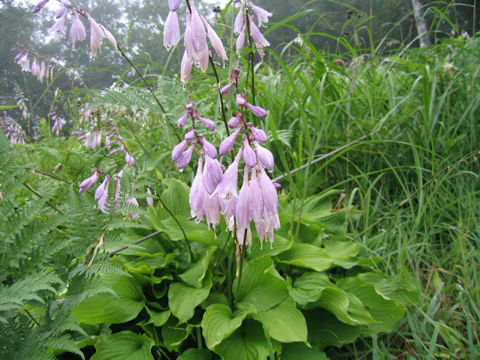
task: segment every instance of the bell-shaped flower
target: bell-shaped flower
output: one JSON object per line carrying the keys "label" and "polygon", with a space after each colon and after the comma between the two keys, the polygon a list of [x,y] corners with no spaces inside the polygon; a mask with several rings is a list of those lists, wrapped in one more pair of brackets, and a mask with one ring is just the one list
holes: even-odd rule
{"label": "bell-shaped flower", "polygon": [[72,8],[72,5],[70,1],[68,0],[60,0],[61,3],[65,8],[70,9]]}
{"label": "bell-shaped flower", "polygon": [[185,113],[183,116],[178,119],[177,123],[178,127],[182,127],[185,126],[186,123],[188,119],[188,113]]}
{"label": "bell-shaped flower", "polygon": [[189,201],[191,213],[191,216],[199,220],[203,219],[204,215],[204,209],[205,197],[208,196],[203,184],[203,156],[199,156],[197,171],[191,186],[189,196]]}
{"label": "bell-shaped flower", "polygon": [[228,122],[228,126],[233,129],[238,128],[240,124],[243,119],[241,112],[237,112],[235,117],[231,118]]}
{"label": "bell-shaped flower", "polygon": [[235,18],[234,25],[234,34],[238,35],[239,34],[240,34],[244,26],[244,15],[245,17],[244,10],[244,6],[245,5],[241,4],[238,12]]}
{"label": "bell-shaped flower", "polygon": [[239,193],[239,195],[235,210],[235,216],[237,228],[237,240],[242,246],[244,241],[245,235],[245,231],[250,227],[251,217],[249,213],[249,203],[250,199],[249,192],[248,167],[245,167],[244,170],[243,183]]}
{"label": "bell-shaped flower", "polygon": [[215,51],[219,56],[222,60],[224,63],[228,58],[228,57],[222,42],[221,40],[215,31],[209,24],[205,19],[204,17],[201,17],[204,24],[207,30],[207,35],[210,42]]}
{"label": "bell-shaped flower", "polygon": [[213,145],[204,138],[203,136],[199,135],[199,139],[202,147],[206,154],[208,156],[213,159],[215,159],[217,156],[217,151],[214,145]]}
{"label": "bell-shaped flower", "polygon": [[135,161],[133,157],[129,152],[125,152],[125,161],[129,166],[133,167],[135,165]]}
{"label": "bell-shaped flower", "polygon": [[217,198],[218,197],[209,196],[208,193],[205,197],[204,212],[208,227],[209,229],[211,225],[212,226],[214,230],[216,226],[220,221],[220,209],[219,202]]}
{"label": "bell-shaped flower", "polygon": [[219,149],[219,155],[222,156],[228,153],[232,150],[236,140],[239,134],[242,129],[240,128],[234,132],[229,136],[221,142]]}
{"label": "bell-shaped flower", "polygon": [[188,57],[190,58],[193,63],[200,67],[201,71],[206,71],[208,66],[209,56],[208,46],[206,40],[207,34],[201,18],[196,8],[193,0],[190,0],[191,12],[189,15],[187,12],[187,23],[184,38],[185,49]]}
{"label": "bell-shaped flower", "polygon": [[97,188],[95,192],[94,199],[97,200],[97,208],[103,212],[105,212],[107,203],[109,185],[110,183],[110,175],[107,175],[101,185]]}
{"label": "bell-shaped flower", "polygon": [[35,7],[33,11],[33,13],[37,13],[41,11],[44,6],[50,1],[48,0],[43,0],[39,2]]}
{"label": "bell-shaped flower", "polygon": [[215,123],[211,120],[203,117],[199,117],[198,115],[197,119],[201,121],[210,131],[215,131]]}
{"label": "bell-shaped flower", "polygon": [[184,139],[183,141],[176,145],[172,151],[171,157],[172,161],[176,162],[180,157],[185,150],[187,143],[186,139],[185,141]]}
{"label": "bell-shaped flower", "polygon": [[248,103],[246,103],[246,107],[256,116],[262,118],[263,118],[267,117],[268,113],[266,110],[258,106],[253,105]]}
{"label": "bell-shaped flower", "polygon": [[215,190],[217,186],[221,181],[223,177],[221,166],[217,159],[213,159],[209,156],[205,156],[205,166],[203,174],[203,183],[206,190],[208,194],[212,194]]}
{"label": "bell-shaped flower", "polygon": [[115,211],[117,211],[120,209],[121,205],[120,201],[121,191],[121,179],[123,175],[123,170],[120,171],[120,172],[115,175],[114,175],[116,187],[115,188],[114,200],[115,206]]}
{"label": "bell-shaped flower", "polygon": [[184,83],[188,82],[191,72],[193,63],[192,59],[188,56],[186,51],[185,51],[182,58],[181,67],[181,81]]}
{"label": "bell-shaped flower", "polygon": [[245,137],[244,136],[243,143],[243,158],[245,163],[247,167],[253,168],[256,164],[257,161],[255,152],[254,151],[251,147],[247,138]]}
{"label": "bell-shaped flower", "polygon": [[104,34],[104,35],[110,43],[115,49],[118,49],[117,41],[116,40],[112,33],[106,29],[103,25],[99,24],[99,25],[102,30]]}
{"label": "bell-shaped flower", "polygon": [[250,31],[253,41],[255,41],[257,49],[258,48],[263,48],[269,46],[270,44],[263,35],[259,29],[256,25],[252,20],[252,17],[250,17]]}
{"label": "bell-shaped flower", "polygon": [[264,131],[264,130],[256,128],[257,127],[252,126],[251,129],[253,135],[256,141],[263,143],[266,143],[268,139],[266,134]]}
{"label": "bell-shaped flower", "polygon": [[180,171],[181,171],[190,163],[193,151],[195,147],[195,144],[192,144],[188,149],[184,151],[177,161],[177,166]]}
{"label": "bell-shaped flower", "polygon": [[66,9],[62,9],[60,14],[59,12],[59,15],[61,16],[57,16],[58,19],[56,23],[51,27],[49,31],[55,35],[58,36],[58,35],[63,36],[65,35],[65,22],[68,12]]}
{"label": "bell-shaped flower", "polygon": [[245,36],[246,26],[244,25],[239,34],[236,41],[236,51],[238,52],[244,47],[245,43]]}
{"label": "bell-shaped flower", "polygon": [[104,32],[95,20],[87,14],[88,18],[89,18],[90,30],[90,44],[92,56],[96,56],[96,55],[98,51],[101,47],[101,43],[104,36]]}
{"label": "bell-shaped flower", "polygon": [[267,149],[263,147],[256,142],[254,142],[254,143],[256,150],[258,160],[262,165],[264,167],[271,171],[273,171],[274,163],[274,158],[272,153]]}
{"label": "bell-shaped flower", "polygon": [[71,40],[73,46],[75,46],[76,42],[85,40],[86,36],[86,31],[84,26],[82,22],[79,18],[79,16],[76,10],[74,8],[73,13],[73,17],[72,24],[70,30],[70,42]]}
{"label": "bell-shaped flower", "polygon": [[171,10],[168,15],[164,26],[163,43],[167,50],[170,50],[173,46],[177,45],[180,40],[181,35],[180,34],[180,29],[178,17],[176,10]]}
{"label": "bell-shaped flower", "polygon": [[260,7],[255,5],[252,3],[251,5],[257,18],[259,28],[262,24],[268,22],[268,18],[272,16],[273,14],[264,9]]}
{"label": "bell-shaped flower", "polygon": [[255,221],[253,222],[258,222],[262,220],[264,210],[264,206],[262,192],[257,176],[257,172],[256,167],[252,169],[251,179],[249,185],[249,195],[248,210],[249,216]]}
{"label": "bell-shaped flower", "polygon": [[93,175],[90,177],[82,181],[79,186],[79,193],[81,193],[85,192],[94,185],[95,185],[98,179],[99,174],[98,170],[95,169]]}
{"label": "bell-shaped flower", "polygon": [[223,96],[229,93],[232,88],[234,85],[234,83],[229,83],[229,84],[221,88],[220,92],[222,96]]}
{"label": "bell-shaped flower", "polygon": [[184,137],[188,144],[191,144],[195,138],[196,134],[196,133],[194,129],[192,129],[186,133]]}

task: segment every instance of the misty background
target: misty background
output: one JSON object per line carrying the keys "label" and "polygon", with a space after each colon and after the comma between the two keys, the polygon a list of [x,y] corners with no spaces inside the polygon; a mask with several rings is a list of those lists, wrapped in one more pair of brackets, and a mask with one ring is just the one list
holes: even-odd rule
{"label": "misty background", "polygon": [[[123,81],[138,81],[137,77],[132,75],[131,68],[104,39],[101,52],[93,59],[90,54],[89,37],[74,48],[67,39],[55,37],[48,30],[55,22],[54,13],[59,4],[53,0],[38,14],[31,13],[37,1],[15,1],[1,0],[0,7],[0,106],[23,104],[22,108],[7,111],[8,115],[21,125],[28,136],[35,137],[33,127],[37,120],[47,116],[55,104],[56,89],[75,92],[76,88],[102,89],[111,86],[121,77]],[[288,63],[291,49],[305,39],[313,43],[319,52],[348,61],[352,60],[346,54],[346,44],[358,50],[358,54],[374,52],[381,56],[387,56],[406,46],[419,46],[411,0],[347,0],[342,2],[325,0],[312,1],[292,0],[259,0],[254,3],[274,13],[270,23],[264,31],[271,45],[264,61],[272,61],[269,51],[279,52]],[[182,43],[168,53],[164,47],[162,37],[164,20],[168,13],[168,0],[121,1],[117,0],[88,1],[71,1],[74,7],[86,9],[96,21],[104,25],[116,38],[119,44],[152,82],[158,81],[158,75],[176,77],[184,48]],[[432,44],[445,37],[457,36],[464,30],[473,35],[480,26],[476,13],[480,8],[473,0],[457,1],[447,9],[448,20],[437,9],[445,9],[449,2],[421,0]],[[9,51],[16,42],[31,52],[55,64],[55,73],[59,75],[52,84],[41,83],[30,73],[22,72],[19,65],[12,60],[18,52]],[[224,18],[221,11],[226,6],[232,5],[232,1],[196,0],[199,11],[209,19],[221,36],[226,46],[233,46],[235,42],[231,38],[232,11],[228,11]],[[183,4],[179,12],[180,22],[184,21]],[[56,104],[58,108],[70,108],[64,104]],[[87,20],[82,19],[89,34]],[[71,17],[67,23],[67,38]],[[68,119],[68,114],[59,114]],[[5,110],[0,115],[6,116]]]}

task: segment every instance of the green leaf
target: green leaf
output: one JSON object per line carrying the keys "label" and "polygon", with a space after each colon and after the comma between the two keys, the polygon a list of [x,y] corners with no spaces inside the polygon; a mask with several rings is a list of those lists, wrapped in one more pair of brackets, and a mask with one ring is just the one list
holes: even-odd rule
{"label": "green leaf", "polygon": [[151,353],[151,350],[154,344],[154,341],[145,335],[138,335],[130,331],[124,331],[102,337],[100,337],[96,345],[96,353],[92,356],[91,360],[129,360],[133,359],[138,360],[153,360],[154,358]]}
{"label": "green leaf", "polygon": [[272,247],[268,241],[264,243],[262,248],[260,241],[254,241],[250,249],[249,254],[249,258],[252,258],[268,256],[275,256],[291,248],[294,243],[293,239],[288,239],[275,233],[275,239]]}
{"label": "green leaf", "polygon": [[162,326],[167,322],[170,317],[171,312],[168,310],[160,312],[155,311],[147,307],[145,307],[146,310],[150,317],[149,321],[145,324],[152,324],[157,327],[161,327]]}
{"label": "green leaf", "polygon": [[115,292],[117,296],[110,293],[100,294],[85,299],[76,307],[71,311],[78,322],[90,324],[113,323],[122,323],[134,319],[144,307],[144,301],[142,289],[136,280],[130,277],[119,275],[110,274],[102,276],[103,285],[110,288]]}
{"label": "green leaf", "polygon": [[286,281],[279,275],[274,266],[272,259],[267,257],[263,257],[250,260],[244,260],[243,268],[240,277],[234,280],[233,292],[238,308],[249,308],[253,306],[259,311],[265,311],[279,304],[288,296],[287,285]]}
{"label": "green leaf", "polygon": [[165,347],[170,351],[178,351],[180,347],[188,336],[189,336],[193,328],[192,325],[183,324],[177,325],[174,318],[170,318],[168,322],[163,326],[161,328],[161,333],[164,343]]}
{"label": "green leaf", "polygon": [[230,335],[237,329],[240,327],[248,312],[242,311],[235,315],[232,312],[229,306],[221,304],[216,304],[209,306],[204,314],[201,324],[206,344],[209,349],[212,349],[216,346],[223,340]]}
{"label": "green leaf", "polygon": [[305,344],[297,343],[283,344],[281,358],[283,360],[327,360],[329,359],[324,352],[316,348],[308,348]]}
{"label": "green leaf", "polygon": [[387,299],[378,293],[373,285],[364,281],[358,276],[354,278],[348,278],[342,279],[337,282],[338,286],[346,291],[355,295],[360,299],[363,304],[368,307],[369,311],[376,323],[369,325],[368,328],[363,330],[363,333],[367,335],[373,335],[382,332],[388,333],[396,329],[398,322],[404,317],[405,309],[392,300]]}
{"label": "green leaf", "polygon": [[354,326],[346,324],[337,320],[335,316],[326,310],[318,309],[313,309],[315,310],[306,311],[305,316],[307,321],[309,338],[311,343],[317,345],[322,349],[328,346],[333,346],[340,347],[346,344],[351,343],[360,335],[360,326]]}
{"label": "green leaf", "polygon": [[301,305],[305,305],[309,303],[315,303],[315,305],[326,309],[333,313],[339,320],[345,323],[353,325],[365,325],[374,323],[375,321],[370,314],[365,308],[360,300],[355,295],[350,294],[339,288],[335,284],[331,283],[325,275],[317,273],[306,273],[295,281],[293,286],[289,288],[289,292],[293,299]]}
{"label": "green leaf", "polygon": [[20,107],[22,105],[4,105],[0,106],[0,111],[7,110]]}
{"label": "green leaf", "polygon": [[202,283],[205,277],[212,256],[217,248],[216,247],[212,247],[205,250],[204,251],[201,259],[194,264],[185,272],[179,276],[184,282],[191,286],[198,288],[202,288]]}
{"label": "green leaf", "polygon": [[182,353],[177,359],[178,360],[211,360],[212,358],[212,354],[210,351],[203,349],[197,349],[191,348]]}
{"label": "green leaf", "polygon": [[202,288],[197,288],[181,283],[174,283],[170,285],[168,295],[169,307],[173,315],[179,319],[180,323],[184,323],[193,317],[196,307],[199,305],[208,297],[212,283],[211,279],[208,279]]}
{"label": "green leaf", "polygon": [[287,298],[284,302],[265,312],[259,313],[253,316],[256,319],[262,322],[266,328],[269,335],[274,339],[284,343],[291,342],[307,342],[307,327],[305,319],[301,311],[297,310],[295,302],[291,298]]}
{"label": "green leaf", "polygon": [[317,246],[309,244],[295,244],[291,249],[284,252],[279,255],[279,260],[280,262],[298,266],[312,269],[318,271],[323,271],[328,269],[334,264],[334,260],[322,249]]}
{"label": "green leaf", "polygon": [[[174,179],[169,179],[165,181],[168,187],[161,195],[161,199],[168,209],[175,215],[181,215],[186,217],[190,217],[189,194],[189,187],[181,181]],[[161,209],[161,203],[159,203],[159,209],[166,211],[163,209]]]}
{"label": "green leaf", "polygon": [[214,351],[222,357],[222,359],[228,360],[232,359],[239,360],[266,360],[269,354],[269,350],[265,336],[262,327],[257,321],[247,320],[244,324],[231,335],[215,347]]}

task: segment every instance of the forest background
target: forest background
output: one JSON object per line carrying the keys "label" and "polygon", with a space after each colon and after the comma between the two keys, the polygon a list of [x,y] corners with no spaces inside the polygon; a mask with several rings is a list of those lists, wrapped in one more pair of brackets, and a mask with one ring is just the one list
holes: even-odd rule
{"label": "forest background", "polygon": [[[277,232],[273,249],[260,250],[257,243],[245,257],[245,272],[253,276],[244,278],[242,292],[235,272],[234,249],[222,234],[218,239],[202,225],[189,221],[188,188],[194,174],[188,169],[180,174],[169,159],[179,133],[170,130],[184,110],[186,93],[195,97],[196,106],[216,120],[220,118],[214,86],[205,84],[214,74],[195,71],[192,81],[183,88],[178,76],[183,46],[168,52],[163,46],[163,26],[168,10],[167,0],[76,2],[111,31],[165,108],[161,111],[134,70],[105,40],[102,51],[93,59],[86,41],[73,48],[65,38],[54,38],[48,31],[55,21],[51,9],[32,15],[33,2],[1,0],[0,11],[0,118],[20,124],[27,145],[9,145],[0,138],[0,358],[43,359],[81,358],[116,359],[114,350],[125,344],[124,355],[141,348],[142,358],[191,359],[232,358],[245,350],[252,358],[329,359],[472,359],[480,357],[479,192],[480,43],[478,39],[480,4],[476,1],[421,1],[430,46],[421,47],[412,4],[419,1],[402,0],[302,1],[257,0],[257,4],[275,13],[264,32],[271,44],[261,65],[256,57],[257,103],[269,110],[269,118],[258,121],[270,137],[267,146],[275,156],[274,177],[279,178],[282,228]],[[123,158],[108,155],[109,149],[90,150],[72,135],[83,117],[78,113],[88,100],[98,121],[117,124],[135,158],[135,171],[126,172],[121,185],[126,197],[136,195],[141,207],[124,206],[118,212],[103,214],[95,208],[92,191],[78,195],[78,185],[93,166],[118,172],[124,164]],[[15,42],[55,63],[55,82],[42,83],[13,61]],[[264,324],[251,313],[225,309],[258,285],[262,290]],[[224,310],[240,328],[229,328],[218,339],[206,330],[211,308]],[[198,0],[198,7],[212,23],[231,24],[233,11],[222,14],[224,3]],[[213,295],[200,304],[179,304],[184,296],[170,296],[186,283],[193,292],[210,286]],[[159,202],[170,206],[185,227],[202,231],[187,234],[197,240],[189,259],[182,235]],[[114,292],[127,288],[126,314],[99,314],[98,305],[115,304]],[[67,121],[58,136],[52,130],[52,111]],[[302,321],[279,324],[277,311]],[[147,188],[155,191],[155,211],[147,205]],[[302,247],[329,255],[324,258],[299,251]],[[277,292],[296,302],[274,303]],[[308,348],[299,334],[308,324]],[[228,69],[217,66],[221,76],[228,78]],[[130,246],[141,238],[145,248]]]}

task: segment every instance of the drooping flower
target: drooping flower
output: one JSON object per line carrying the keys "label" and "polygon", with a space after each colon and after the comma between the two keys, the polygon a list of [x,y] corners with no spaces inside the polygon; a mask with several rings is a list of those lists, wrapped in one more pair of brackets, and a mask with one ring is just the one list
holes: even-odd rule
{"label": "drooping flower", "polygon": [[98,179],[99,173],[97,169],[94,169],[94,171],[93,175],[86,179],[81,182],[79,186],[79,193],[81,193],[85,192],[94,185],[95,185]]}
{"label": "drooping flower", "polygon": [[71,40],[73,46],[75,46],[76,42],[85,40],[86,36],[86,32],[85,28],[79,17],[78,13],[75,8],[73,11],[73,17],[72,24],[70,30],[70,42]]}
{"label": "drooping flower", "polygon": [[219,149],[219,155],[222,156],[228,153],[232,150],[237,137],[242,129],[240,128],[234,132],[229,136],[221,142]]}
{"label": "drooping flower", "polygon": [[33,13],[37,13],[41,11],[44,6],[50,1],[48,0],[43,0],[39,2],[35,7],[33,11]]}
{"label": "drooping flower", "polygon": [[89,19],[90,29],[90,44],[92,56],[94,56],[95,57],[98,51],[101,47],[101,42],[104,36],[104,33],[101,28],[95,20],[87,13],[88,19]]}
{"label": "drooping flower", "polygon": [[177,12],[178,8],[180,5],[180,0],[169,0],[169,6],[170,10],[164,25],[164,31],[163,42],[165,47],[170,51],[171,47],[177,45],[180,40],[180,30],[178,17]]}
{"label": "drooping flower", "polygon": [[57,17],[58,19],[56,23],[50,28],[50,32],[56,35],[57,36],[65,36],[65,22],[68,11],[65,9],[61,9],[61,12],[59,12]]}
{"label": "drooping flower", "polygon": [[107,200],[108,196],[108,192],[110,181],[110,175],[107,175],[101,185],[96,189],[94,199],[97,200],[97,208],[103,212],[106,212]]}

